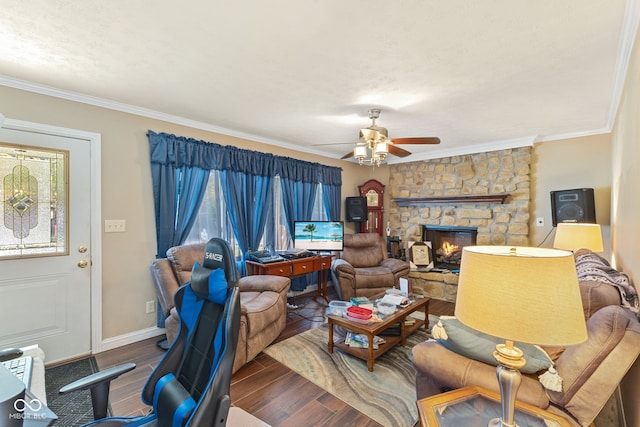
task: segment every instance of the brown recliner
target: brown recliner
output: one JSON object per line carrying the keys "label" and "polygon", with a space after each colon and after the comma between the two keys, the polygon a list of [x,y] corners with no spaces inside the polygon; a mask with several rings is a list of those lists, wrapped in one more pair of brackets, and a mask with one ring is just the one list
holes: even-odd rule
{"label": "brown recliner", "polygon": [[394,287],[399,287],[399,279],[408,275],[410,271],[410,265],[404,261],[388,257],[386,244],[383,238],[375,233],[360,233],[358,234],[345,234],[344,239],[344,248],[339,258],[334,260],[332,264],[332,272],[338,283],[336,290],[342,300],[348,300],[352,297],[357,296],[369,297]]}
{"label": "brown recliner", "polygon": [[[517,399],[565,417],[574,426],[589,426],[607,402],[640,353],[640,324],[635,313],[621,306],[621,297],[617,290],[609,284],[593,280],[579,280],[580,288],[587,326],[588,338],[586,342],[561,349],[547,349],[555,364],[555,368],[563,380],[561,392],[551,391],[544,388],[535,374],[523,375]],[[495,367],[454,352],[433,339],[415,346],[412,350],[416,373],[416,390],[418,399],[441,393],[442,391],[474,385],[499,393]],[[551,350],[560,355],[555,359]]]}
{"label": "brown recliner", "polygon": [[[238,284],[240,291],[241,313],[241,321],[237,348],[233,368],[233,373],[257,356],[265,348],[275,340],[284,329],[286,324],[287,296],[291,281],[286,277],[261,275],[263,276],[247,276],[239,279]],[[167,338],[170,345],[178,333],[179,321],[173,301],[174,294],[181,285],[191,280],[191,272],[195,262],[203,263],[205,244],[195,244],[172,247],[167,252],[167,258],[155,259],[150,268],[162,311],[165,316],[165,326]]]}

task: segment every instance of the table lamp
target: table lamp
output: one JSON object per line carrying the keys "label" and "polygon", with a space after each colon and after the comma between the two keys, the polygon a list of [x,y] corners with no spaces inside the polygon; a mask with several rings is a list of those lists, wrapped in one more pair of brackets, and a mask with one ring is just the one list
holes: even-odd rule
{"label": "table lamp", "polygon": [[462,323],[475,330],[504,339],[506,344],[498,344],[493,354],[498,362],[497,375],[500,388],[502,417],[491,420],[489,426],[516,427],[514,419],[515,399],[521,380],[520,370],[526,363],[522,351],[514,346],[514,342],[559,346],[575,344],[586,341],[587,335],[574,258],[569,251],[544,248],[497,246],[467,246],[463,248],[455,310],[455,315]]}
{"label": "table lamp", "polygon": [[600,252],[604,251],[601,229],[599,224],[583,223],[558,223],[554,240],[553,247],[557,249],[562,249],[572,251],[576,251],[582,248],[588,249],[594,252]]}

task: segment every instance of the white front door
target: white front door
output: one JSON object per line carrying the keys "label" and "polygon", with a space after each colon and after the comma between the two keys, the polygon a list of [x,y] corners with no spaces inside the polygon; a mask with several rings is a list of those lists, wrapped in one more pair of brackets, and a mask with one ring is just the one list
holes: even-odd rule
{"label": "white front door", "polygon": [[[38,344],[44,351],[48,363],[91,353],[92,307],[91,289],[92,271],[91,212],[91,143],[85,139],[24,129],[17,126],[12,130],[7,122],[0,130],[0,189],[0,322],[0,348],[17,347]],[[16,164],[16,157],[11,158],[11,149],[28,153]],[[55,171],[54,178],[44,176],[48,167]],[[47,153],[54,153],[54,160],[49,159]],[[46,235],[50,229],[52,237]],[[38,155],[40,148],[43,155]]]}

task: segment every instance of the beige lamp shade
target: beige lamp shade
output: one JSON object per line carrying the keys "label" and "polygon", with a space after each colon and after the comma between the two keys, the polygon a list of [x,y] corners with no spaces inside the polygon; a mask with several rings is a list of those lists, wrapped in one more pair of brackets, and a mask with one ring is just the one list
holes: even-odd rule
{"label": "beige lamp shade", "polygon": [[601,229],[599,224],[581,223],[558,223],[557,226],[553,247],[559,249],[574,251],[584,248],[589,249],[594,252],[600,252],[604,251]]}
{"label": "beige lamp shade", "polygon": [[569,345],[586,341],[587,334],[573,253],[560,250],[544,248],[497,246],[468,246],[463,248],[455,310],[456,317],[463,323],[471,328],[505,340],[542,345]]}

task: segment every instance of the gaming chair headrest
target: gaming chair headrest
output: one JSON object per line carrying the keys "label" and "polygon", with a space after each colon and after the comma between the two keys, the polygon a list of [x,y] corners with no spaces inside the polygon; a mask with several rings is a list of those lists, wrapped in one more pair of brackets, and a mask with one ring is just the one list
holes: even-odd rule
{"label": "gaming chair headrest", "polygon": [[234,261],[227,243],[223,240],[216,238],[212,238],[206,245],[203,265],[195,263],[192,270],[191,281],[191,288],[194,293],[200,297],[221,304],[226,300],[228,290],[236,285],[236,277],[237,275]]}
{"label": "gaming chair headrest", "polygon": [[210,239],[205,248],[203,267],[213,270],[220,268],[224,270],[226,279],[230,287],[235,286],[238,280],[236,267],[235,263],[235,259],[227,242],[219,238]]}
{"label": "gaming chair headrest", "polygon": [[223,305],[226,300],[228,292],[230,288],[226,280],[224,272],[222,269],[211,270],[205,267],[199,265],[199,263],[195,263],[192,272],[192,277],[190,283],[191,289],[198,297]]}

